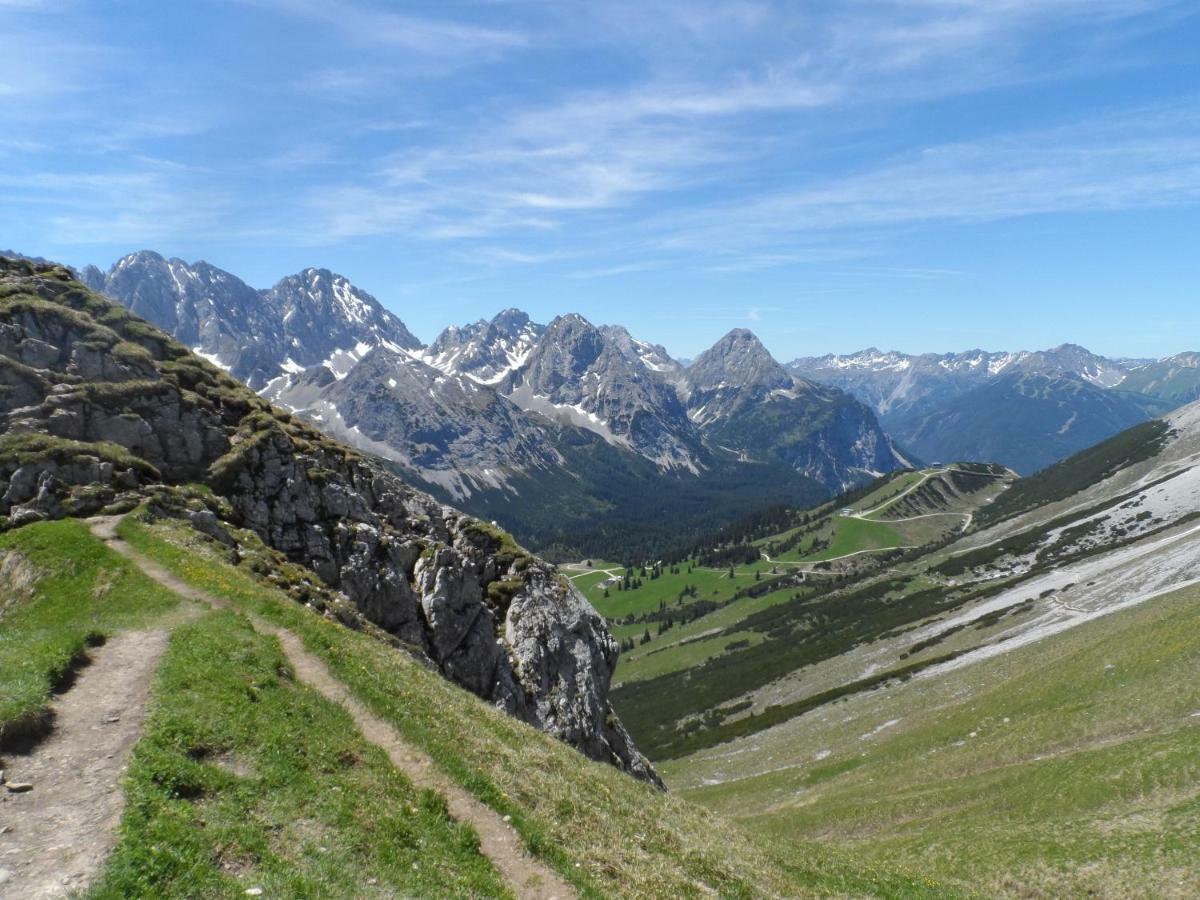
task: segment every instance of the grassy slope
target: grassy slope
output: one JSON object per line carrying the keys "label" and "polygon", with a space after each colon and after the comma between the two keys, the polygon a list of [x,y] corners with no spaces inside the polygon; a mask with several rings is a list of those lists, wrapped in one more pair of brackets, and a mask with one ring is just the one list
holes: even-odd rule
{"label": "grassy slope", "polygon": [[739,757],[719,751],[663,765],[669,780],[723,779],[723,785],[691,789],[685,794],[773,835],[833,841],[884,863],[901,860],[930,867],[936,874],[993,893],[1023,896],[1193,896],[1200,886],[1194,843],[1200,830],[1200,649],[1200,589],[1189,588],[1001,657],[880,693],[863,695],[754,737],[761,754],[771,755],[774,772],[754,775],[740,769]]}
{"label": "grassy slope", "polygon": [[276,639],[255,634],[244,617],[227,612],[208,614],[175,632],[156,681],[152,711],[127,777],[128,806],[122,823],[121,839],[100,883],[90,892],[94,898],[155,897],[239,897],[255,886],[271,897],[359,897],[365,892],[427,897],[504,896],[507,889],[482,855],[474,832],[450,819],[440,795],[418,790],[391,766],[384,753],[363,739],[346,712],[294,680]]}
{"label": "grassy slope", "polygon": [[789,846],[786,852],[771,839],[748,838],[745,833],[697,807],[670,796],[664,796],[602,764],[591,763],[553,739],[529,729],[447,683],[409,658],[367,637],[321,619],[236,568],[230,567],[193,533],[167,526],[146,527],[128,519],[121,530],[128,540],[185,579],[296,632],[364,702],[434,757],[451,776],[513,821],[532,851],[542,856],[590,896],[695,896],[713,889],[724,896],[827,895],[937,896],[941,889],[918,877],[859,865],[815,845]]}
{"label": "grassy slope", "polygon": [[[118,846],[95,897],[241,897],[249,885],[265,885],[273,896],[359,897],[363,878],[414,896],[504,893],[490,865],[478,854],[473,833],[449,821],[439,797],[416,793],[379,752],[358,738],[346,714],[291,681],[275,641],[255,636],[244,621],[227,613],[182,626],[188,607],[91,536],[82,522],[68,520],[36,524],[0,535],[0,552],[19,555],[28,577],[5,585],[4,613],[0,623],[0,714],[5,734],[14,738],[39,731],[53,686],[66,683],[90,645],[125,628],[179,626],[159,677],[146,737],[139,743],[126,785],[130,803]],[[241,777],[221,766],[246,767]]]}
{"label": "grassy slope", "polygon": [[1169,437],[1169,426],[1162,420],[1154,420],[1135,426],[1026,478],[1020,479],[992,504],[981,510],[976,525],[987,525],[1041,505],[1068,498],[1099,482],[1121,469],[1152,457],[1161,450]]}
{"label": "grassy slope", "polygon": [[[781,661],[798,643],[820,641],[821,635],[808,630],[804,636],[773,634],[760,615],[771,607],[790,607],[801,615],[797,602],[815,602],[829,576],[810,572],[807,583],[729,602],[734,590],[726,572],[714,582],[727,587],[713,597],[728,604],[658,636],[653,622],[648,625],[654,640],[625,651],[617,670],[617,707],[646,750],[660,755],[662,733],[653,733],[667,715],[671,722],[707,713],[711,708],[738,700],[730,688],[755,689],[786,674],[785,668],[762,665],[767,656]],[[929,469],[897,474],[879,484],[817,510],[814,522],[751,541],[760,551],[774,553],[772,564],[761,561],[737,568],[740,588],[752,584],[751,571],[759,570],[766,579],[770,571],[817,570],[817,566],[797,566],[864,551],[931,544],[962,525],[962,513],[975,507],[1004,489],[998,482],[983,481],[978,489],[947,500],[947,514],[914,518],[909,521],[867,521],[839,515],[844,506],[881,516],[911,488],[921,485]],[[663,594],[660,584],[680,582],[679,576],[664,577],[633,592],[612,592],[607,600],[595,586],[590,595],[600,611],[612,615],[611,609],[652,611]],[[937,586],[924,578],[915,578],[892,594],[894,599]],[[647,624],[616,625],[617,636],[640,638]],[[803,531],[800,545],[780,553],[779,545]],[[816,552],[810,549],[815,538],[831,541],[828,549]],[[817,631],[831,632],[843,625],[824,619]],[[628,691],[630,685],[660,680],[640,691]],[[761,646],[781,637],[789,647]],[[797,658],[794,666],[815,660]],[[874,635],[864,633],[859,639],[869,641]],[[831,643],[829,653],[841,652]]]}
{"label": "grassy slope", "polygon": [[173,608],[178,600],[90,536],[85,526],[75,521],[41,523],[0,535],[0,554],[12,554],[10,566],[23,568],[26,576],[22,584],[0,583],[0,655],[0,741],[40,729],[53,689],[69,678],[74,667],[85,660],[88,645],[98,643],[118,629],[144,625]]}

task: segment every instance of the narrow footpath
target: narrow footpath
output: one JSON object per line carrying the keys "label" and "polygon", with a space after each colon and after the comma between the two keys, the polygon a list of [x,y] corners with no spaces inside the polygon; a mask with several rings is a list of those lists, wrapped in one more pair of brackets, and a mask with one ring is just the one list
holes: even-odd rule
{"label": "narrow footpath", "polygon": [[[249,620],[257,631],[277,638],[300,681],[348,711],[365,738],[385,751],[393,765],[407,776],[417,787],[436,791],[445,797],[452,817],[471,826],[480,838],[480,849],[506,881],[515,895],[523,900],[564,900],[577,896],[576,891],[547,866],[526,853],[516,830],[498,814],[449,779],[429,756],[405,740],[394,727],[367,709],[329,670],[321,660],[305,649],[300,639],[291,632],[249,616]],[[217,608],[229,608],[225,601],[187,584],[159,565],[145,557],[115,534],[119,517],[94,519],[90,521],[93,533],[161,585],[185,598]]]}
{"label": "narrow footpath", "polygon": [[4,785],[0,790],[0,897],[41,899],[67,896],[84,888],[99,872],[116,842],[116,832],[125,804],[120,782],[142,729],[153,678],[170,637],[166,630],[123,632],[89,653],[90,663],[79,670],[70,689],[52,700],[53,727],[49,735],[25,752],[5,751]]}

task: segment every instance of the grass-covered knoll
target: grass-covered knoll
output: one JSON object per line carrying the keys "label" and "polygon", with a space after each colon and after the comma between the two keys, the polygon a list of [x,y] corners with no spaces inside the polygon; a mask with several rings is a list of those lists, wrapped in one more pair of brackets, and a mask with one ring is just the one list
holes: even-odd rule
{"label": "grass-covered knoll", "polygon": [[0,535],[0,743],[38,734],[47,724],[48,704],[54,689],[66,685],[76,667],[86,661],[88,646],[98,644],[117,630],[144,625],[161,617],[175,606],[178,600],[92,537],[82,523],[68,520],[35,524]]}
{"label": "grass-covered knoll", "polygon": [[870,492],[851,502],[841,501],[839,508],[849,507],[859,514],[881,507],[913,488],[925,478],[925,470],[912,470],[896,473],[893,477]]}
{"label": "grass-covered knoll", "polygon": [[665,796],[603,764],[590,762],[563,744],[504,715],[382,643],[318,617],[239,568],[229,566],[209,543],[186,529],[164,523],[152,527],[127,519],[120,531],[126,539],[186,580],[294,631],[365,704],[432,756],[451,777],[513,822],[531,851],[547,861],[588,896],[673,897],[716,893],[723,896],[938,896],[939,889],[918,876],[858,865],[850,858],[814,845],[790,845],[785,852],[775,841],[749,838],[741,829],[672,796]]}
{"label": "grass-covered knoll", "polygon": [[1005,655],[827,707],[752,738],[758,753],[734,753],[743,743],[661,766],[670,783],[691,785],[685,794],[777,837],[831,842],[881,862],[915,862],[990,897],[1189,897],[1200,887],[1196,839],[1200,831],[1200,670],[1200,590],[1194,586],[1099,619]]}
{"label": "grass-covered knoll", "polygon": [[907,545],[908,539],[900,526],[850,517],[837,516],[832,523],[829,544],[825,549],[800,557],[805,560],[820,561],[831,560],[857,553],[879,549],[889,549]]}
{"label": "grass-covered knoll", "polygon": [[390,764],[382,750],[366,742],[346,712],[296,681],[275,639],[256,634],[245,618],[230,612],[210,613],[175,632],[155,683],[152,709],[126,778],[127,803],[118,845],[90,897],[242,897],[254,887],[269,897],[359,897],[369,894],[431,897],[506,896],[505,888],[488,861],[479,853],[475,833],[450,819],[440,795],[418,790]]}
{"label": "grass-covered knoll", "polygon": [[976,518],[977,525],[987,525],[1016,515],[1042,505],[1065,499],[1082,491],[1123,469],[1154,456],[1162,450],[1170,436],[1170,427],[1164,420],[1153,420],[1135,426],[1028,477],[1018,481],[993,503],[981,509]]}
{"label": "grass-covered knoll", "polygon": [[774,561],[785,563],[821,562],[841,559],[869,551],[917,547],[936,542],[960,530],[969,515],[1006,489],[1009,479],[1001,467],[956,462],[946,467],[898,473],[873,485],[869,491],[850,492],[832,504],[799,515],[797,526],[756,540],[754,544]]}

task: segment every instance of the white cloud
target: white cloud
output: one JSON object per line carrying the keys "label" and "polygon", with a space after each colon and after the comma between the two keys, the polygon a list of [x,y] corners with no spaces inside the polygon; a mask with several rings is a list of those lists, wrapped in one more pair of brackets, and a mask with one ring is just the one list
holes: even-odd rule
{"label": "white cloud", "polygon": [[355,0],[240,0],[245,4],[267,8],[283,14],[308,20],[336,30],[346,38],[356,43],[384,45],[433,58],[442,58],[509,50],[527,45],[528,37],[519,31],[505,28],[490,28],[463,24],[447,19],[438,19],[395,12],[381,6]]}
{"label": "white cloud", "polygon": [[934,221],[981,222],[1041,214],[1103,212],[1200,204],[1200,104],[1177,109],[1141,109],[1050,129],[969,142],[938,145],[836,179],[820,181],[799,189],[784,190],[684,216],[660,217],[652,227],[660,231],[660,244],[666,248],[742,253],[766,246],[785,246],[799,235],[827,232],[902,227]]}

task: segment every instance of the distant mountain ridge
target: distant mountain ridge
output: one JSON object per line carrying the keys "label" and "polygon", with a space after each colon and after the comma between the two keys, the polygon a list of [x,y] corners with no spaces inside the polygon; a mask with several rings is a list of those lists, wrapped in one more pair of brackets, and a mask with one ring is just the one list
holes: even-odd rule
{"label": "distant mountain ridge", "polygon": [[323,363],[343,375],[374,346],[388,346],[398,350],[412,350],[422,346],[397,317],[342,276],[313,267],[283,279],[270,289],[258,291],[233,275],[204,262],[191,264],[179,259],[166,259],[153,251],[141,251],[122,258],[105,273],[90,265],[80,273],[81,280],[95,291],[113,297],[135,313],[162,328],[199,354],[259,391],[275,378]]}
{"label": "distant mountain ridge", "polygon": [[89,266],[80,276],[91,287],[113,297],[266,396],[351,444],[389,460],[402,474],[439,496],[502,521],[531,542],[554,539],[553,507],[566,507],[573,522],[611,531],[655,495],[670,496],[658,509],[690,509],[680,528],[735,503],[733,484],[747,505],[772,485],[798,503],[925,460],[973,459],[1000,462],[1026,474],[1200,394],[1197,353],[1158,362],[1107,359],[1072,344],[1050,350],[911,355],[870,349],[856,354],[806,358],[781,366],[750,331],[735,329],[686,366],[618,325],[596,325],[574,313],[541,325],[517,308],[467,325],[448,327],[427,347],[374,298],[330,270],[309,268],[262,291],[217,268],[144,251],[124,257],[106,272]]}
{"label": "distant mountain ridge", "polygon": [[[802,503],[908,464],[864,405],[836,389],[811,385],[788,374],[757,340],[735,342],[718,356],[730,375],[720,403],[697,415],[701,369],[687,371],[661,347],[639,340],[618,324],[598,326],[573,313],[540,325],[519,309],[507,309],[490,319],[448,328],[429,346],[423,346],[396,316],[340,275],[313,267],[259,291],[222,269],[142,251],[123,258],[105,273],[91,266],[80,274],[90,287],[119,301],[280,405],[311,420],[329,433],[390,462],[399,473],[449,501],[502,521],[532,543],[558,541],[562,533],[582,534],[575,545],[592,547],[580,529],[591,528],[621,542],[659,518],[685,530],[781,497]],[[746,372],[770,372],[771,389]],[[657,530],[666,541],[670,526]]]}
{"label": "distant mountain ridge", "polygon": [[842,388],[874,408],[886,430],[904,447],[926,460],[976,459],[1000,462],[1027,475],[1131,426],[1200,396],[1200,369],[1195,366],[1197,354],[1181,354],[1169,361],[1115,360],[1099,356],[1078,345],[1068,344],[1042,351],[993,352],[974,350],[960,353],[912,355],[872,348],[852,354],[796,359],[787,368],[798,375]]}

